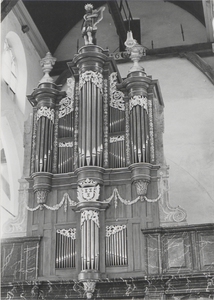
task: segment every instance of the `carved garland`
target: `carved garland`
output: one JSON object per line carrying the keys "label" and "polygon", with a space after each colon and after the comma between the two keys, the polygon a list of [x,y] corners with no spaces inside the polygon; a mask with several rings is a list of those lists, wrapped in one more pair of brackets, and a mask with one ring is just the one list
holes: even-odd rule
{"label": "carved garland", "polygon": [[38,210],[38,209],[42,210],[44,207],[50,210],[51,210],[55,211],[60,209],[58,208],[61,208],[64,203],[64,210],[66,213],[67,209],[69,203],[69,206],[76,206],[77,204],[73,199],[72,201],[67,193],[66,192],[63,196],[63,197],[60,203],[55,205],[52,207],[45,204],[40,204],[36,207],[35,208],[31,208],[27,206],[26,206],[28,210],[33,212],[34,211]]}
{"label": "carved garland", "polygon": [[57,233],[59,233],[64,236],[68,237],[74,240],[76,239],[76,228],[69,228],[68,230],[64,229],[59,229],[58,228]]}
{"label": "carved garland", "polygon": [[153,117],[152,104],[152,100],[148,100],[148,111],[149,123],[149,127],[150,143],[150,150],[151,162],[154,162],[155,158],[154,143],[154,139],[153,122]]}
{"label": "carved garland", "polygon": [[89,71],[85,71],[85,72],[80,74],[79,85],[79,89],[81,89],[85,83],[90,81],[94,84],[100,89],[101,93],[103,93],[103,75],[101,73],[92,71],[91,70]]}
{"label": "carved garland", "polygon": [[81,214],[81,228],[83,224],[83,223],[88,220],[92,220],[97,226],[98,228],[100,227],[99,220],[99,212],[92,210],[84,210]]}
{"label": "carved garland", "polygon": [[66,92],[67,96],[68,97],[63,98],[60,102],[59,113],[59,118],[61,118],[68,114],[74,110],[74,94],[75,80],[71,77],[72,78],[68,78],[67,81],[68,88]]}
{"label": "carved garland", "polygon": [[132,205],[139,201],[139,200],[143,201],[146,200],[148,202],[156,202],[161,198],[161,194],[155,199],[149,199],[145,196],[138,196],[136,199],[132,200],[127,200],[122,198],[119,194],[118,190],[115,188],[113,191],[112,195],[108,198],[105,200],[104,201],[104,202],[109,203],[114,199],[115,207],[116,209],[117,205],[117,200],[119,199],[121,202],[122,203],[126,205]]}
{"label": "carved garland", "polygon": [[126,229],[126,225],[109,225],[111,226],[106,226],[106,237],[110,237],[110,236],[115,234],[125,229]]}
{"label": "carved garland", "polygon": [[133,107],[138,105],[144,108],[148,114],[148,101],[146,97],[144,96],[138,95],[136,95],[132,97],[129,101],[129,107],[130,113]]}
{"label": "carved garland", "polygon": [[54,123],[54,109],[51,109],[47,107],[44,106],[40,107],[37,111],[37,121],[43,116],[48,118],[49,119]]}
{"label": "carved garland", "polygon": [[109,77],[110,85],[110,103],[109,105],[114,108],[124,111],[125,111],[124,93],[120,91],[117,91],[116,85],[117,83],[117,72],[112,72]]}

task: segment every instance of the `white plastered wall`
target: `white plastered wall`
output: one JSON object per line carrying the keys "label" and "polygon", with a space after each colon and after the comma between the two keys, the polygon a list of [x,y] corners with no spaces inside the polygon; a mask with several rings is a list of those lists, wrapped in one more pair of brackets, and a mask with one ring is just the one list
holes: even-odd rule
{"label": "white plastered wall", "polygon": [[[14,54],[17,58],[18,70],[18,91],[13,100],[5,83],[1,77],[1,138],[3,146],[4,147],[8,166],[8,175],[10,187],[11,198],[10,202],[5,196],[5,203],[3,203],[4,199],[1,199],[1,204],[13,214],[17,215],[18,210],[19,188],[19,184],[18,180],[22,178],[24,162],[24,155],[31,150],[30,149],[26,149],[24,144],[25,124],[29,119],[29,114],[32,113],[32,106],[28,103],[26,95],[32,93],[33,89],[37,86],[39,81],[42,77],[42,71],[40,65],[40,58],[27,35],[22,32],[21,27],[24,24],[20,24],[13,12],[11,11],[3,21],[1,28],[1,53],[3,53],[4,40],[7,37],[11,47],[14,47]],[[1,210],[2,215],[1,219],[1,223],[4,223],[10,215],[3,210]]]}

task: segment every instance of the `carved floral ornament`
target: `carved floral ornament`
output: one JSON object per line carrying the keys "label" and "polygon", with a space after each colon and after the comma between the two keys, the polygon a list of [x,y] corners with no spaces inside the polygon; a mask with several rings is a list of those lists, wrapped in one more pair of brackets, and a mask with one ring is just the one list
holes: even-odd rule
{"label": "carved floral ornament", "polygon": [[83,224],[86,221],[90,220],[94,222],[97,226],[98,228],[100,227],[99,220],[99,212],[98,212],[94,210],[83,210],[85,211],[81,212],[81,228]]}
{"label": "carved floral ornament", "polygon": [[114,108],[124,111],[125,111],[125,107],[124,94],[123,92],[117,90],[116,86],[117,82],[117,72],[112,72],[109,77],[110,85],[110,103],[109,105]]}
{"label": "carved floral ornament", "polygon": [[68,147],[72,148],[73,146],[73,142],[72,141],[70,142],[59,142],[59,147],[62,148],[68,148]]}
{"label": "carved floral ornament", "polygon": [[109,142],[111,143],[123,141],[125,140],[125,136],[123,135],[119,135],[121,136],[116,136],[110,137]]}
{"label": "carved floral ornament", "polygon": [[76,239],[76,228],[69,228],[68,230],[64,229],[58,229],[57,232],[58,233],[62,235],[70,238],[74,240]]}
{"label": "carved floral ornament", "polygon": [[92,71],[90,70],[91,71],[86,71],[80,74],[79,81],[79,89],[81,89],[86,82],[91,82],[95,85],[100,89],[101,93],[103,93],[103,75],[101,73]]}
{"label": "carved floral ornament", "polygon": [[96,285],[96,281],[86,280],[88,281],[84,281],[83,284],[84,289],[87,299],[91,299],[95,290]]}
{"label": "carved floral ornament", "polygon": [[59,118],[61,118],[70,113],[74,110],[74,95],[75,81],[73,77],[67,79],[67,84],[68,88],[66,92],[67,96],[61,100],[59,104],[60,104],[59,111]]}
{"label": "carved floral ornament", "polygon": [[54,109],[51,109],[47,107],[44,106],[40,107],[37,111],[37,121],[43,116],[48,118],[49,119],[54,123]]}
{"label": "carved floral ornament", "polygon": [[133,107],[138,105],[144,108],[148,114],[148,102],[146,97],[141,95],[136,95],[132,97],[129,101],[129,107],[130,113]]}
{"label": "carved floral ornament", "polygon": [[111,226],[106,226],[106,237],[110,237],[110,236],[115,234],[125,229],[126,229],[126,225],[109,225]]}

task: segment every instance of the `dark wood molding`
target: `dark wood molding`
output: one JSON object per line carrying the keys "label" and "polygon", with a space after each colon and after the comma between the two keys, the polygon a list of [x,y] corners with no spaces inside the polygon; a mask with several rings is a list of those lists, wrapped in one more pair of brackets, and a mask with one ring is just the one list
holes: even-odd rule
{"label": "dark wood molding", "polygon": [[17,3],[20,0],[3,0],[1,4],[1,23],[4,19],[13,8]]}
{"label": "dark wood molding", "polygon": [[[146,56],[141,57],[141,61],[144,61],[157,59],[174,57],[178,57],[183,56],[184,53],[189,53],[189,52],[198,54],[201,57],[208,57],[213,55],[212,47],[212,43],[210,42],[206,42],[208,43],[201,43],[188,45],[167,47],[154,49],[147,49],[146,52]],[[72,61],[72,59],[69,60],[59,61],[55,64],[53,69],[51,73],[51,76],[58,76],[64,71],[67,69],[67,63]],[[118,64],[122,63],[131,62],[130,61],[129,57],[125,56],[124,55],[125,58],[116,59],[116,63]]]}
{"label": "dark wood molding", "polygon": [[197,54],[193,52],[188,52],[190,53],[185,53],[183,54],[186,59],[187,59],[203,73],[211,82],[214,86],[214,71],[210,65],[206,62]]}

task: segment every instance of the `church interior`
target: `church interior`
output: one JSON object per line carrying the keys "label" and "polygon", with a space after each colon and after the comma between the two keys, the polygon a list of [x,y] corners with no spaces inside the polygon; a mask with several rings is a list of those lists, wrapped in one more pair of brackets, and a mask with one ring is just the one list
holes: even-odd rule
{"label": "church interior", "polygon": [[1,299],[125,299],[198,300],[214,299],[214,66],[214,0],[121,0],[95,1],[1,0],[1,224]]}

